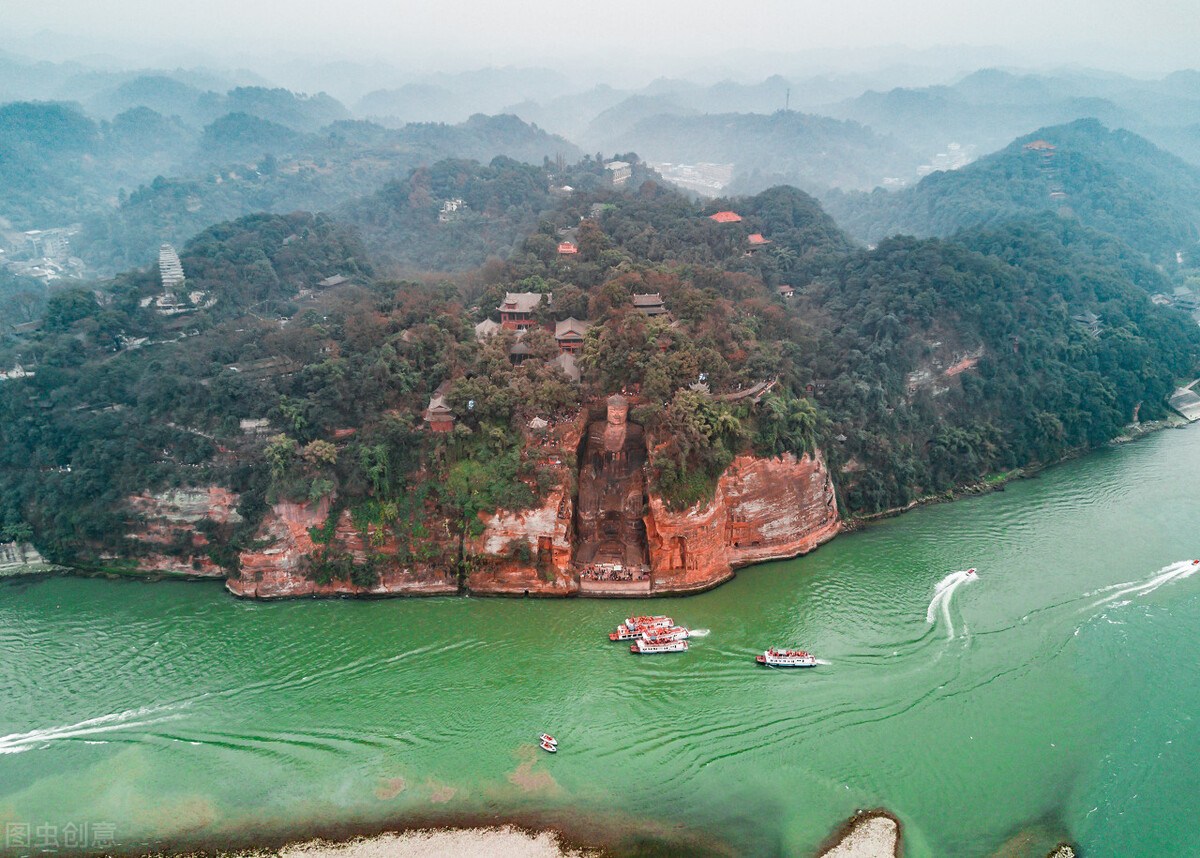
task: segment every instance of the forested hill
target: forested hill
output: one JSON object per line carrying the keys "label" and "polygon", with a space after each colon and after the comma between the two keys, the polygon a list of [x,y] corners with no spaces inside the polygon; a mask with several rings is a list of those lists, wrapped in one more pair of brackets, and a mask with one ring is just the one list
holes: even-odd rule
{"label": "forested hill", "polygon": [[[416,283],[374,276],[381,269],[347,230],[323,216],[258,215],[208,229],[181,252],[196,308],[177,316],[158,312],[161,281],[151,269],[54,296],[40,329],[0,343],[0,366],[21,354],[37,374],[0,383],[0,540],[29,532],[54,561],[95,565],[101,550],[121,555],[147,549],[125,539],[131,494],[174,486],[222,485],[241,493],[244,524],[208,543],[211,558],[228,566],[272,501],[310,502],[335,492],[360,527],[372,525],[419,549],[425,519],[464,531],[479,524],[478,512],[525,508],[544,499],[555,479],[530,452],[530,420],[572,413],[587,402],[630,386],[642,394],[632,417],[652,438],[648,478],[653,490],[676,510],[711,496],[718,476],[739,452],[773,455],[821,448],[831,464],[845,511],[870,512],[1107,441],[1134,417],[1159,418],[1174,380],[1200,373],[1200,327],[1177,310],[1153,305],[1148,294],[1166,288],[1165,277],[1121,241],[1050,214],[945,240],[892,239],[871,251],[855,249],[812,198],[790,187],[701,205],[638,174],[625,188],[607,184],[603,166],[589,160],[561,172],[500,160],[488,166],[449,161],[393,184],[376,204],[379,234],[400,230],[437,264],[472,232],[438,216],[446,199],[462,199],[482,227],[491,219],[513,233],[513,253],[455,278]],[[513,333],[476,334],[507,292],[554,293],[518,346]],[[552,324],[572,316],[589,321],[575,380],[562,370]],[[427,432],[421,415],[440,384],[456,422],[451,432]],[[633,295],[660,294],[667,314],[650,316],[634,308]],[[742,392],[773,379],[776,386],[757,403]],[[242,432],[242,420],[269,420],[268,435]],[[370,584],[371,567],[336,570]],[[550,194],[565,179],[588,190]],[[1101,317],[1090,329],[1072,317],[1089,312]],[[161,549],[194,555],[191,541]],[[578,253],[559,253],[563,240],[573,241]],[[350,282],[319,284],[334,273]]]}
{"label": "forested hill", "polygon": [[[885,240],[876,249],[851,254],[825,273],[804,300],[824,320],[812,366],[820,403],[845,441],[832,447],[834,457],[847,464],[842,476],[846,503],[852,509],[882,509],[989,474],[1036,462],[1053,461],[1068,450],[1101,445],[1134,419],[1151,420],[1165,416],[1165,398],[1200,358],[1200,330],[1188,315],[1150,303],[1147,292],[1167,289],[1167,280],[1135,251],[1110,236],[1048,214],[1000,227],[964,232],[952,241],[903,237]],[[1096,334],[1073,317],[1089,312],[1103,319]]]}
{"label": "forested hill", "polygon": [[455,126],[421,122],[393,130],[367,122],[342,121],[327,126],[322,132],[305,134],[250,114],[236,113],[220,117],[203,130],[187,168],[177,167],[180,177],[157,177],[122,198],[115,210],[101,210],[84,220],[83,230],[73,241],[73,248],[92,267],[109,272],[147,263],[163,240],[179,245],[208,225],[258,211],[329,210],[350,199],[370,194],[386,182],[419,166],[452,157],[489,161],[498,155],[539,165],[548,157],[574,161],[580,155],[572,144],[509,116],[476,116]]}
{"label": "forested hill", "polygon": [[1192,255],[1200,230],[1200,169],[1162,150],[1132,132],[1109,130],[1095,120],[1081,120],[1066,125],[1044,128],[1016,140],[1006,148],[958,170],[931,174],[913,187],[897,192],[831,193],[822,200],[838,223],[858,238],[873,243],[889,235],[948,236],[963,228],[991,225],[1049,210],[1077,218],[1081,223],[1117,236],[1158,263],[1176,262],[1176,252]]}

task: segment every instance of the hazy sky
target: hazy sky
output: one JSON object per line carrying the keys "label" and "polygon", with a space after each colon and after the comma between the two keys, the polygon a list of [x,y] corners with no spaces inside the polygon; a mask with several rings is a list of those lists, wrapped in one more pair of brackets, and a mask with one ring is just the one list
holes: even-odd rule
{"label": "hazy sky", "polygon": [[918,49],[942,45],[998,46],[1039,64],[1080,62],[1118,70],[1155,72],[1200,65],[1200,13],[1194,0],[804,0],[612,0],[586,3],[538,0],[289,0],[283,3],[264,0],[4,0],[5,44],[12,50],[33,55],[53,55],[52,45],[30,36],[44,30],[72,37],[66,45],[77,51],[140,52],[148,64],[161,65],[165,55],[193,48],[219,51],[227,61],[281,53],[306,54],[322,60],[341,57],[383,61],[403,67],[479,67],[496,63],[536,65],[539,60],[602,59],[615,63],[657,55],[693,58],[739,50],[798,53],[835,49],[901,45]]}

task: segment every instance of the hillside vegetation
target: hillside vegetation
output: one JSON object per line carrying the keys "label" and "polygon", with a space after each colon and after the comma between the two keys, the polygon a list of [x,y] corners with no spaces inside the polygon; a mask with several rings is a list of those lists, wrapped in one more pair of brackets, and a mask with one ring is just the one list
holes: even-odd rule
{"label": "hillside vegetation", "polygon": [[[39,331],[5,345],[0,360],[19,353],[36,358],[36,376],[0,385],[0,527],[32,529],[37,545],[59,562],[93,565],[99,553],[144,551],[124,538],[129,494],[171,486],[222,484],[242,493],[243,528],[210,551],[227,568],[270,502],[335,496],[362,521],[420,547],[422,522],[437,518],[459,534],[479,528],[477,513],[536,504],[554,482],[529,449],[529,421],[568,414],[622,388],[639,394],[632,418],[647,428],[651,487],[675,510],[710,498],[719,475],[737,453],[825,452],[846,512],[874,512],[961,484],[1105,443],[1132,419],[1161,417],[1174,380],[1200,370],[1200,329],[1182,313],[1150,303],[1149,293],[1164,288],[1164,276],[1118,238],[1049,215],[961,233],[952,240],[901,238],[858,251],[810,196],[789,187],[702,206],[650,180],[603,187],[602,167],[588,160],[567,171],[577,180],[596,179],[595,189],[550,199],[546,188],[564,176],[502,160],[487,166],[450,160],[388,186],[368,210],[386,218],[369,228],[415,245],[408,264],[441,265],[471,231],[437,219],[439,199],[453,192],[483,223],[502,222],[512,252],[452,281],[417,283],[376,276],[377,264],[351,231],[323,216],[261,214],[210,228],[182,249],[183,265],[206,308],[166,318],[144,303],[162,289],[156,272],[135,270],[102,284],[53,296]],[[507,291],[553,293],[515,357],[513,332],[477,339],[474,325],[490,318]],[[556,362],[558,347],[546,326],[570,316],[590,321],[574,382]],[[443,382],[455,429],[430,434],[420,415]],[[633,307],[632,295],[661,294],[668,315],[649,317]],[[239,420],[268,418],[270,438],[242,434]],[[370,583],[372,569],[336,567],[320,572]],[[1097,335],[1071,318],[1086,310],[1103,317]],[[735,210],[741,221],[717,223],[709,214]],[[763,396],[740,395],[769,380],[776,384]],[[328,289],[316,285],[334,273],[348,279]],[[565,229],[579,252],[559,253]]]}
{"label": "hillside vegetation", "polygon": [[855,236],[872,244],[889,235],[948,236],[961,229],[1001,223],[1047,211],[1056,212],[1118,237],[1159,263],[1175,263],[1178,251],[1190,256],[1200,235],[1200,170],[1128,131],[1110,131],[1095,120],[1082,120],[1063,126],[1043,128],[959,170],[931,174],[915,186],[898,192],[832,193],[823,200],[839,223]]}

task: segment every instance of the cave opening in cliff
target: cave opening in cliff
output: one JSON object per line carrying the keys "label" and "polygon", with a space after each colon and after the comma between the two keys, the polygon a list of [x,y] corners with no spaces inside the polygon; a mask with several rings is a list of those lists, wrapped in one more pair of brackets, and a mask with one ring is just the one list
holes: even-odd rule
{"label": "cave opening in cliff", "polygon": [[649,556],[644,512],[647,501],[646,466],[647,450],[643,426],[627,421],[628,403],[621,395],[608,399],[604,419],[590,421],[581,440],[579,456],[578,491],[574,520],[574,562],[582,585],[628,585],[649,587]]}

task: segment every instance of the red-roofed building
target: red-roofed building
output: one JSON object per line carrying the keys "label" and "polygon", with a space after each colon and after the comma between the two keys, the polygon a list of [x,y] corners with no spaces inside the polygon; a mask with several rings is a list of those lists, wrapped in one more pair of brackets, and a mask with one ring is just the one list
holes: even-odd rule
{"label": "red-roofed building", "polygon": [[748,236],[748,243],[753,250],[771,243],[771,241],[765,238],[759,233],[755,233]]}
{"label": "red-roofed building", "polygon": [[720,211],[708,217],[718,223],[732,223],[741,222],[742,218],[734,212],[730,211]]}
{"label": "red-roofed building", "polygon": [[561,255],[573,255],[578,253],[578,248],[572,242],[567,241],[559,243],[558,247],[558,253]]}

